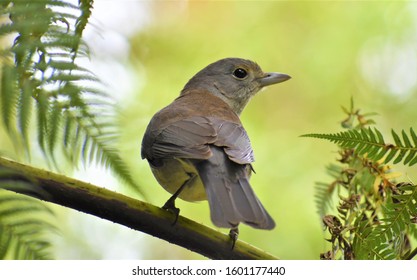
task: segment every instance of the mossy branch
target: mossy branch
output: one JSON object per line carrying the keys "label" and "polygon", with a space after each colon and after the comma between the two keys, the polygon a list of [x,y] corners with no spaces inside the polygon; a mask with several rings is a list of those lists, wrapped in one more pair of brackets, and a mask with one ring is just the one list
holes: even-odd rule
{"label": "mossy branch", "polygon": [[9,169],[13,177],[6,180],[10,182],[24,182],[30,184],[31,188],[14,188],[13,184],[7,185],[2,184],[3,188],[77,210],[86,213],[108,220],[151,235],[183,247],[212,259],[275,259],[277,258],[244,242],[238,240],[233,250],[229,236],[180,216],[176,224],[172,225],[173,217],[170,213],[160,208],[124,195],[55,173],[25,165],[0,157],[0,169]]}

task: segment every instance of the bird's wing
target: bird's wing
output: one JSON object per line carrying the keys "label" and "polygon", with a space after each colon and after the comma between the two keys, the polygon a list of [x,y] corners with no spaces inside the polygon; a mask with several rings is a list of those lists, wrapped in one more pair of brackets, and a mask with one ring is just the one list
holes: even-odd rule
{"label": "bird's wing", "polygon": [[171,123],[165,127],[156,131],[152,131],[147,137],[153,138],[144,140],[142,148],[142,153],[148,158],[170,158],[174,157],[196,159],[207,159],[212,155],[208,145],[214,142],[217,138],[215,129],[207,118],[199,116],[194,116]]}
{"label": "bird's wing", "polygon": [[159,130],[148,133],[148,139],[144,140],[142,148],[142,153],[148,158],[161,158],[174,157],[196,159],[207,159],[212,156],[209,145],[214,145],[223,148],[230,159],[235,162],[241,164],[246,164],[254,161],[253,150],[248,136],[241,124],[214,117],[193,116],[176,121]]}
{"label": "bird's wing", "polygon": [[254,161],[254,156],[250,141],[248,136],[245,130],[240,123],[236,123],[217,119],[213,119],[212,122],[218,127],[217,134],[217,139],[214,144],[219,147],[223,147],[230,160],[240,164],[246,164],[250,163]]}

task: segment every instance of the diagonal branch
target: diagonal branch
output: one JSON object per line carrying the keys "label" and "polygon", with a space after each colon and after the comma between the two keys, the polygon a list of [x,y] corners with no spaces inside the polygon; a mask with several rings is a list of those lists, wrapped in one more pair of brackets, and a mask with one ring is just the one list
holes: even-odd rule
{"label": "diagonal branch", "polygon": [[[231,251],[231,240],[227,235],[180,216],[176,224],[172,226],[173,216],[160,208],[118,193],[55,173],[25,165],[0,157],[0,169],[10,170],[6,185],[2,182],[4,178],[0,178],[0,183],[3,188],[90,214],[128,227],[151,235],[191,250],[212,259],[275,259],[277,258],[248,244],[241,241],[237,242],[235,247]],[[30,188],[15,188],[13,182],[20,183],[23,182],[30,185]]]}

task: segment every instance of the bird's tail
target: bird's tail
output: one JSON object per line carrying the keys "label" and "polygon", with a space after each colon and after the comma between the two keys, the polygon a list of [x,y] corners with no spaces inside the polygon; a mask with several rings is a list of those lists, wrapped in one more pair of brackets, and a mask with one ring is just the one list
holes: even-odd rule
{"label": "bird's tail", "polygon": [[247,166],[238,164],[230,160],[222,149],[214,146],[211,147],[213,156],[207,160],[202,161],[197,164],[197,168],[204,185],[209,203],[212,221],[216,226],[230,228],[235,227],[240,223],[244,223],[255,228],[264,229],[274,229],[275,223],[256,196],[249,183],[249,172]]}

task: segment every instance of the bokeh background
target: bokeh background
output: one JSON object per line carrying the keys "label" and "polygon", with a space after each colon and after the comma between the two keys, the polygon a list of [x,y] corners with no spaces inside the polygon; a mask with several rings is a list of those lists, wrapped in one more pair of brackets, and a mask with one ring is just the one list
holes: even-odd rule
{"label": "bokeh background", "polygon": [[[186,82],[198,71],[210,63],[225,57],[240,57],[257,61],[265,71],[285,72],[293,77],[290,81],[268,88],[254,97],[240,117],[251,139],[256,158],[254,166],[256,173],[251,180],[252,186],[277,223],[277,227],[271,231],[256,230],[244,225],[240,227],[240,239],[259,247],[283,259],[317,259],[328,247],[314,200],[314,182],[331,180],[325,173],[325,166],[337,157],[337,147],[326,142],[298,136],[312,132],[336,132],[341,130],[340,121],[345,117],[340,106],[348,107],[352,96],[356,106],[364,112],[375,112],[380,115],[374,117],[378,128],[389,138],[390,128],[398,131],[414,126],[417,113],[417,2],[396,1],[125,1],[96,0],[92,20],[84,38],[92,49],[91,59],[84,63],[106,83],[109,92],[116,97],[119,108],[119,118],[122,134],[119,146],[136,179],[142,186],[148,202],[161,206],[170,196],[156,183],[146,162],[140,159],[140,143],[147,124],[154,113],[175,99]],[[56,238],[56,256],[60,259],[203,259],[199,255],[163,241],[81,213],[56,207],[63,230]],[[72,174],[78,178],[142,198],[136,194],[124,188],[104,170],[97,167],[90,167]],[[207,202],[193,203],[177,201],[181,214],[211,227]],[[413,170],[403,169],[405,176],[413,180]],[[228,229],[218,229],[226,234]]]}

